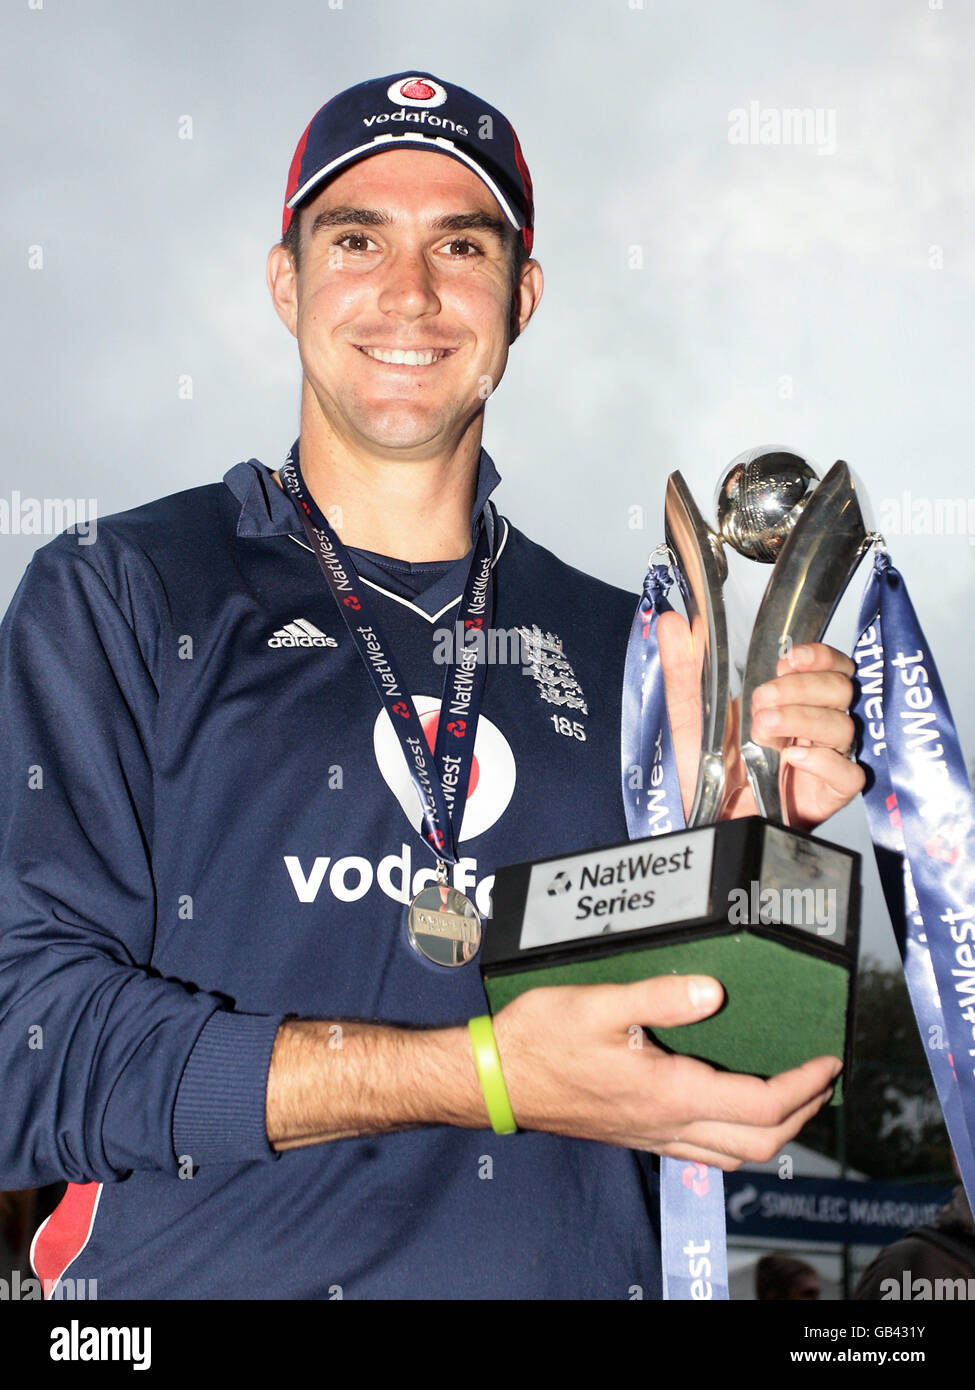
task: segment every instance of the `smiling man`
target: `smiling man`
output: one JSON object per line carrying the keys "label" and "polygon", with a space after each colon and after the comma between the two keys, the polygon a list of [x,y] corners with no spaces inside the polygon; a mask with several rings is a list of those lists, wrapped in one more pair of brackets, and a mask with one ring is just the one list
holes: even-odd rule
{"label": "smiling man", "polygon": [[435,151],[410,148],[374,154],[339,173],[301,210],[288,243],[271,249],[267,276],[278,313],[297,339],[304,373],[300,437],[309,487],[341,512],[343,539],[356,546],[360,535],[390,555],[419,562],[461,558],[470,547],[470,514],[476,481],[485,400],[506,369],[510,323],[523,330],[541,297],[542,273],[536,261],[523,266],[516,243],[522,236],[506,223],[490,190],[468,167]]}
{"label": "smiling man", "polygon": [[[510,123],[484,100],[428,74],[398,73],[333,96],[302,135],[289,175],[282,241],[269,253],[268,280],[276,311],[297,340],[302,370],[300,436],[277,470],[251,459],[210,483],[102,522],[95,546],[66,534],[37,553],[3,624],[0,909],[0,1186],[21,1188],[66,1178],[69,1193],[33,1243],[38,1276],[97,1279],[99,1298],[627,1298],[660,1292],[652,1153],[730,1167],[775,1153],[827,1099],[840,1063],[824,1057],[764,1082],[629,1044],[634,1024],[669,1026],[702,1018],[720,1006],[721,988],[709,978],[660,977],[634,985],[532,990],[477,1030],[477,1064],[467,1021],[486,1013],[476,956],[496,866],[627,838],[619,778],[620,689],[634,598],[568,567],[498,516],[489,498],[499,478],[481,442],[486,403],[541,298],[529,173]],[[766,738],[804,747],[790,785],[793,818],[814,824],[858,792],[863,774],[842,756],[851,741],[849,660],[819,645],[794,653],[758,699],[770,712]],[[693,652],[676,617],[665,652],[682,785],[695,779]],[[467,645],[445,670],[434,635],[445,620],[472,634],[494,627],[523,634],[532,661],[486,666]]]}

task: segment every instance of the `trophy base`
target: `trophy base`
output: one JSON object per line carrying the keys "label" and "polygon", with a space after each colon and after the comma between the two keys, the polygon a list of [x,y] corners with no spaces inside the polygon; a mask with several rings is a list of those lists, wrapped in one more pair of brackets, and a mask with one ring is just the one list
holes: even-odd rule
{"label": "trophy base", "polygon": [[[499,869],[493,896],[494,910],[481,952],[481,972],[491,1011],[495,1013],[525,990],[543,986],[630,982],[666,973],[713,975],[721,981],[727,998],[716,1015],[682,1027],[649,1029],[652,1039],[667,1050],[697,1057],[723,1069],[768,1077],[826,1053],[843,1058],[849,1078],[858,934],[860,856],[853,852],[754,817]],[[832,1103],[843,1095],[838,1081]]]}

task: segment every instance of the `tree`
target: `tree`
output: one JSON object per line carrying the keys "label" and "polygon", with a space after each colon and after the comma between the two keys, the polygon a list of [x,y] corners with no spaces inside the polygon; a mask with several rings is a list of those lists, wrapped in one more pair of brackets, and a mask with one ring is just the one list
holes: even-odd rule
{"label": "tree", "polygon": [[877,1179],[941,1179],[953,1183],[950,1147],[933,1082],[901,969],[886,969],[877,961],[866,958],[858,975],[855,1008],[855,1037],[851,1077],[845,1086],[843,1107],[827,1106],[802,1130],[801,1141],[817,1151],[844,1159],[846,1165]]}

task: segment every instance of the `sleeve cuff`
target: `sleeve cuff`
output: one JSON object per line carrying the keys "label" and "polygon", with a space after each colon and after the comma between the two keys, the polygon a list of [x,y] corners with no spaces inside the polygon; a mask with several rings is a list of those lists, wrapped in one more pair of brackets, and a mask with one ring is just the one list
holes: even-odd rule
{"label": "sleeve cuff", "polygon": [[211,1163],[240,1163],[281,1157],[269,1145],[266,1129],[266,1090],[273,1044],[283,1017],[245,1014],[219,1010],[210,1017],[196,1041],[179,1083],[173,1117],[173,1144],[177,1160],[188,1157],[194,1166]]}

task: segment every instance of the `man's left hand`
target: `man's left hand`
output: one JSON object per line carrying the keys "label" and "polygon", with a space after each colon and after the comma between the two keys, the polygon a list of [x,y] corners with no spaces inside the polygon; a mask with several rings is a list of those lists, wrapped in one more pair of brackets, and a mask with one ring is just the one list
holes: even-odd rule
{"label": "man's left hand", "polygon": [[[855,740],[855,725],[848,711],[853,699],[854,662],[843,653],[821,642],[797,646],[778,661],[776,677],[754,691],[752,735],[756,742],[781,751],[783,763],[783,797],[789,824],[798,830],[809,831],[853,799],[865,785],[865,773],[849,756]],[[700,753],[700,656],[696,653],[686,621],[675,613],[661,615],[657,632],[685,815],[690,809]],[[740,751],[736,726],[734,746],[726,752],[726,790],[721,816],[722,820],[758,814]]]}
{"label": "man's left hand", "polygon": [[[783,796],[790,826],[807,832],[839,810],[861,791],[866,781],[863,769],[850,758],[855,739],[855,724],[848,711],[855,695],[851,679],[856,667],[848,656],[822,642],[797,646],[778,661],[776,678],[755,689],[752,701],[752,734],[757,743],[780,750],[786,767],[783,780]],[[728,818],[756,814],[755,800],[747,780],[737,799],[727,810]]]}

